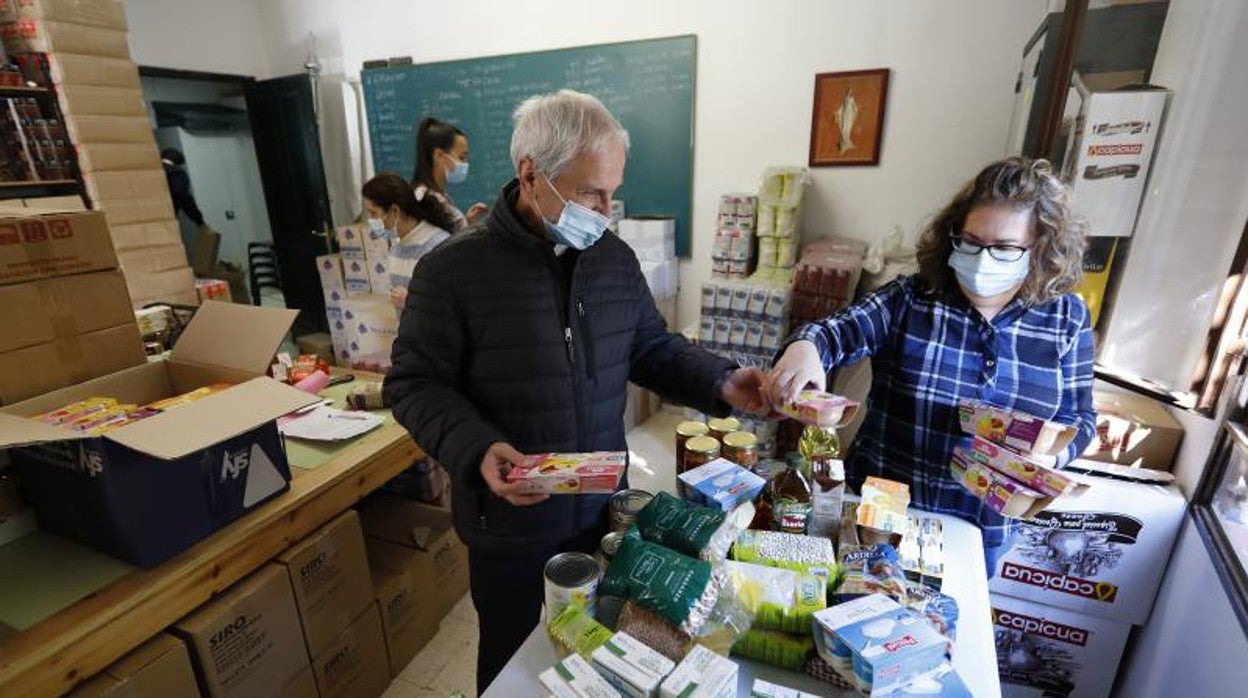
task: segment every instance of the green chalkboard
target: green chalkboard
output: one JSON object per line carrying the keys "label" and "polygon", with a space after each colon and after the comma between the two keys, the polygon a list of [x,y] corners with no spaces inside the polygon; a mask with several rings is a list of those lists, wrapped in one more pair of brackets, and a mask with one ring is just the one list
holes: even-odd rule
{"label": "green chalkboard", "polygon": [[629,215],[668,215],[677,217],[677,253],[688,256],[692,193],[693,110],[696,69],[696,36],[676,37],[435,63],[363,70],[362,81],[375,168],[410,177],[414,166],[414,126],[427,115],[456,123],[470,138],[471,161],[470,178],[448,190],[462,209],[479,200],[493,206],[500,188],[515,175],[509,152],[512,127],[511,116],[517,104],[531,95],[570,88],[598,96],[630,133],[632,145],[623,184],[615,197],[624,200]]}

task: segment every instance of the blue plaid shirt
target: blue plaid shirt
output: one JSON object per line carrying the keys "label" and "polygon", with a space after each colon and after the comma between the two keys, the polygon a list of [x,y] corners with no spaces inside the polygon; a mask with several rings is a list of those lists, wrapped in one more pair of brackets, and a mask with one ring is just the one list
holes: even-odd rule
{"label": "blue plaid shirt", "polygon": [[848,454],[846,466],[851,487],[858,488],[867,476],[874,475],[909,484],[913,504],[918,508],[956,516],[981,526],[985,548],[1002,544],[1010,524],[953,480],[949,468],[952,450],[961,435],[957,408],[960,399],[972,398],[1079,428],[1077,438],[1057,459],[1062,466],[1081,453],[1095,434],[1095,413],[1092,402],[1093,343],[1089,310],[1072,294],[1029,308],[1015,299],[988,322],[956,291],[931,295],[920,290],[918,277],[902,277],[870,294],[841,313],[800,328],[789,341],[810,340],[817,346],[826,371],[872,357],[873,378],[865,420]]}

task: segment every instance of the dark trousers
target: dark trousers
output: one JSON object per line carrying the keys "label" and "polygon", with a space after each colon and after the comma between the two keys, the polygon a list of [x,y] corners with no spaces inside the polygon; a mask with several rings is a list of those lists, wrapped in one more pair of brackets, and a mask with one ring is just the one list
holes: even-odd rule
{"label": "dark trousers", "polygon": [[469,548],[470,584],[471,596],[479,618],[479,639],[477,665],[477,692],[482,695],[538,624],[544,597],[544,566],[549,559],[561,551],[593,552],[605,531],[601,531],[596,528],[548,550],[516,555],[491,555]]}

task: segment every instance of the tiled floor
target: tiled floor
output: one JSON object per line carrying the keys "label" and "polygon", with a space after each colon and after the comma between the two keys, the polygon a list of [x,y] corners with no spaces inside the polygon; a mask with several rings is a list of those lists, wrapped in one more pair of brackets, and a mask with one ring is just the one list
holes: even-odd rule
{"label": "tiled floor", "polygon": [[477,648],[477,615],[469,597],[465,596],[442,622],[438,634],[412,661],[392,683],[382,698],[446,698],[458,694],[468,698],[476,696],[475,675]]}
{"label": "tiled floor", "polygon": [[[443,621],[438,634],[416,657],[392,683],[382,698],[448,698],[458,693],[467,698],[476,696],[475,681],[478,620],[470,598],[466,596]],[[681,411],[663,411],[628,434],[628,442],[632,453],[629,477],[631,486],[651,491],[673,490],[674,484],[672,435],[676,425],[685,418]]]}

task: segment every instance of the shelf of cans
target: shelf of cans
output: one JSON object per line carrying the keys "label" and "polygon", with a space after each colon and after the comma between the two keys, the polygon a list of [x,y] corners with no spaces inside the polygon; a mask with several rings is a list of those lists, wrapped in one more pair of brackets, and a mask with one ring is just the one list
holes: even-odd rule
{"label": "shelf of cans", "polygon": [[[74,151],[52,93],[45,90],[30,89],[14,90],[15,85],[0,82],[0,182],[20,182],[33,183],[71,180],[78,177]],[[0,76],[14,75],[11,65],[8,70],[0,69]]]}
{"label": "shelf of cans", "polygon": [[698,343],[708,350],[732,360],[743,366],[769,366],[774,355],[787,335],[792,292],[786,287],[774,284],[712,280],[703,284]]}

